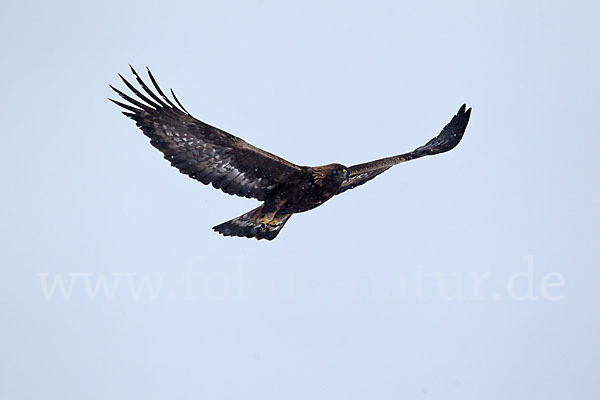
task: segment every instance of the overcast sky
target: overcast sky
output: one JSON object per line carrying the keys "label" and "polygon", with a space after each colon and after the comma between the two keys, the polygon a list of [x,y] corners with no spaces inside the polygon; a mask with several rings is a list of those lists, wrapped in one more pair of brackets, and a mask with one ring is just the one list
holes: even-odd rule
{"label": "overcast sky", "polygon": [[[598,112],[600,104],[598,5],[594,2],[396,2],[157,2],[5,1],[0,5],[2,158],[0,320],[0,399],[563,399],[600,398],[599,265]],[[164,88],[172,87],[191,114],[300,165],[318,165],[336,162],[350,165],[411,150],[435,136],[464,102],[474,109],[463,142],[451,152],[406,163],[308,213],[293,216],[274,242],[221,237],[210,228],[256,207],[257,201],[229,196],[177,173],[107,98],[112,96],[108,83],[123,88],[117,73],[130,77],[129,62],[141,71],[148,65]]]}

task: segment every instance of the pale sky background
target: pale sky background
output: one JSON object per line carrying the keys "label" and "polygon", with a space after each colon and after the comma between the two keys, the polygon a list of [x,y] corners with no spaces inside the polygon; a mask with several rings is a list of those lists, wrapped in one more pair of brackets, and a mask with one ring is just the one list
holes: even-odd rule
{"label": "pale sky background", "polygon": [[[0,399],[600,399],[599,247],[598,114],[600,109],[599,6],[593,1],[314,2],[33,2],[4,0],[0,6],[2,161],[0,319]],[[195,116],[298,164],[358,163],[414,149],[436,135],[464,101],[474,109],[464,140],[453,152],[404,164],[308,213],[294,216],[274,242],[224,238],[210,228],[256,207],[256,201],[228,196],[177,173],[106,97],[112,96],[108,83],[123,88],[117,73],[130,77],[129,62],[141,71],[148,65],[164,88],[173,87],[186,108]],[[64,299],[58,286],[49,292],[57,278],[74,285]],[[92,292],[101,278],[115,287],[114,293]],[[482,281],[475,292],[473,279]]]}

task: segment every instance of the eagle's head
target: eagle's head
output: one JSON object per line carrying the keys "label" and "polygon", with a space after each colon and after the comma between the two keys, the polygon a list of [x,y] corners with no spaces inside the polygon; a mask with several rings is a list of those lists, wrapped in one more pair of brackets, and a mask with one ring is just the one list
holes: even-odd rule
{"label": "eagle's head", "polygon": [[329,185],[333,186],[335,185],[339,186],[346,180],[348,179],[348,172],[347,168],[343,165],[339,164],[331,164],[312,168],[314,181],[320,186]]}

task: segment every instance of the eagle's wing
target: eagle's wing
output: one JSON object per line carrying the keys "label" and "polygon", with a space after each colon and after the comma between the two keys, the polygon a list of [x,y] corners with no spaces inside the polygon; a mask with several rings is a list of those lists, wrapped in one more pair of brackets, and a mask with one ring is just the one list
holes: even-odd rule
{"label": "eagle's wing", "polygon": [[148,88],[133,68],[131,68],[137,82],[147,95],[142,93],[119,74],[124,83],[137,97],[136,99],[111,86],[128,104],[109,99],[126,110],[123,114],[133,119],[146,136],[151,139],[151,144],[163,153],[164,157],[181,172],[205,184],[209,183],[229,194],[264,200],[270,190],[299,171],[300,167],[270,153],[253,146],[241,139],[192,117],[185,109],[171,90],[176,105],[161,91],[149,69],[148,74],[157,93]]}
{"label": "eagle's wing", "polygon": [[338,194],[363,184],[374,178],[388,169],[397,164],[425,156],[438,154],[451,150],[461,141],[470,117],[471,112],[471,108],[467,109],[464,103],[460,108],[455,116],[451,120],[442,130],[440,134],[425,144],[408,153],[381,159],[365,163],[352,166],[348,168],[349,175],[347,181],[344,182],[336,194]]}

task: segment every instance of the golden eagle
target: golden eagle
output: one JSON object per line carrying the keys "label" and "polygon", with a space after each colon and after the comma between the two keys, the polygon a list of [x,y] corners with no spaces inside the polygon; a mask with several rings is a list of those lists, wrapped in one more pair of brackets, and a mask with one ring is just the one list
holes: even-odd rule
{"label": "golden eagle", "polygon": [[149,69],[147,71],[156,93],[145,84],[131,66],[132,73],[145,94],[140,91],[119,74],[124,83],[138,98],[132,97],[110,85],[114,91],[130,104],[108,99],[126,110],[122,113],[135,121],[137,125],[169,162],[181,172],[205,184],[210,184],[228,194],[257,199],[263,203],[259,207],[227,222],[217,225],[212,229],[226,236],[237,236],[271,240],[275,238],[292,215],[313,209],[336,195],[363,184],[395,165],[410,160],[451,150],[459,143],[463,136],[470,117],[471,109],[462,104],[457,113],[435,138],[410,152],[403,154],[348,167],[337,163],[314,167],[299,166],[254,146],[237,137],[194,118],[181,104],[171,89],[175,104],[161,90]]}

